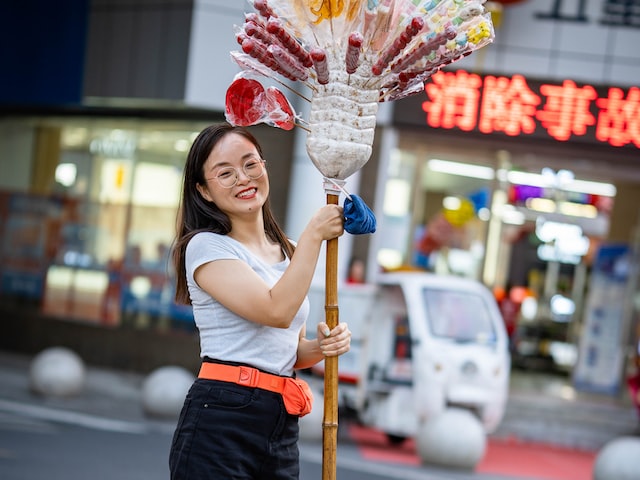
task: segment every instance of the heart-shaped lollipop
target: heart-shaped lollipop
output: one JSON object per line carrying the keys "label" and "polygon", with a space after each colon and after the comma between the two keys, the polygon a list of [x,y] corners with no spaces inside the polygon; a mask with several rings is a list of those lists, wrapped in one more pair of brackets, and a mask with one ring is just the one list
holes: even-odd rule
{"label": "heart-shaped lollipop", "polygon": [[264,95],[264,87],[256,80],[239,77],[234,80],[227,90],[225,101],[225,116],[228,122],[234,125],[243,126],[250,126],[259,123],[263,115],[263,111],[261,107],[262,100],[261,99]]}
{"label": "heart-shaped lollipop", "polygon": [[249,126],[261,123],[265,123],[289,131],[295,127],[295,113],[289,101],[281,91],[274,87],[269,87],[265,90],[261,83],[253,79],[245,78],[241,73],[232,83],[226,91],[225,116],[230,125]]}

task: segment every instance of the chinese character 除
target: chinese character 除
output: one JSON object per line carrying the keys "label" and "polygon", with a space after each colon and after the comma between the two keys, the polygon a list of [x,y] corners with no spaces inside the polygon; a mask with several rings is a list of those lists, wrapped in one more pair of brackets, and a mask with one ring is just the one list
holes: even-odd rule
{"label": "chinese character \u9664", "polygon": [[532,134],[536,128],[535,120],[536,108],[540,103],[540,97],[528,87],[526,80],[522,75],[515,75],[511,78],[487,76],[484,80],[483,96],[480,113],[479,128],[483,133],[490,133],[494,131],[501,131],[510,136],[515,136],[523,133]]}

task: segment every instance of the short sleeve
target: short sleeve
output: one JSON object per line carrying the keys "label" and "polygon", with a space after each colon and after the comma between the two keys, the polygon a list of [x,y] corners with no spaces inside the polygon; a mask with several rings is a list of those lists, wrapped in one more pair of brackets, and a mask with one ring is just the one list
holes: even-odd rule
{"label": "short sleeve", "polygon": [[203,232],[195,235],[189,242],[186,249],[185,258],[185,267],[188,280],[193,281],[193,273],[201,266],[212,261],[226,259],[239,259],[241,256],[237,249],[228,240],[225,236],[208,232]]}

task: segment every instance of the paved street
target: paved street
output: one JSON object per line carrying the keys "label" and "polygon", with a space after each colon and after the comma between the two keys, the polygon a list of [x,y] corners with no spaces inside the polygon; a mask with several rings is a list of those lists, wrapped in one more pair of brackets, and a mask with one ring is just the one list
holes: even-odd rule
{"label": "paved street", "polygon": [[[44,398],[30,393],[28,383],[30,357],[0,352],[0,478],[11,480],[34,480],[56,478],[68,480],[155,479],[168,477],[167,454],[175,420],[149,418],[142,410],[140,385],[144,379],[141,375],[89,367],[86,390],[74,398]],[[572,389],[565,377],[515,372],[512,377],[510,398],[505,419],[497,432],[488,439],[487,451],[474,472],[450,470],[421,465],[414,442],[409,440],[398,446],[390,446],[380,432],[365,428],[346,418],[340,420],[337,467],[340,480],[412,480],[416,479],[443,480],[590,480],[593,463],[599,448],[620,435],[639,435],[636,413],[627,397],[615,398],[578,392]],[[302,480],[321,478],[322,445],[315,441],[300,441]]]}
{"label": "paved street", "polygon": [[170,436],[167,432],[128,433],[72,424],[12,415],[13,419],[4,414],[0,418],[0,478],[8,480],[38,480],[42,479],[79,480],[87,479],[98,480],[139,480],[168,478],[167,455]]}

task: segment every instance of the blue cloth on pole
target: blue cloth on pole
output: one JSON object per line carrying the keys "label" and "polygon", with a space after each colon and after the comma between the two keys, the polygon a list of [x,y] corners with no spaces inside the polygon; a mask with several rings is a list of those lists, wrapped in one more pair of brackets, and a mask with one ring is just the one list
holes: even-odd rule
{"label": "blue cloth on pole", "polygon": [[345,220],[344,227],[347,232],[353,234],[363,234],[374,233],[376,229],[376,219],[374,214],[359,196],[351,193],[350,197],[346,197],[343,205]]}

